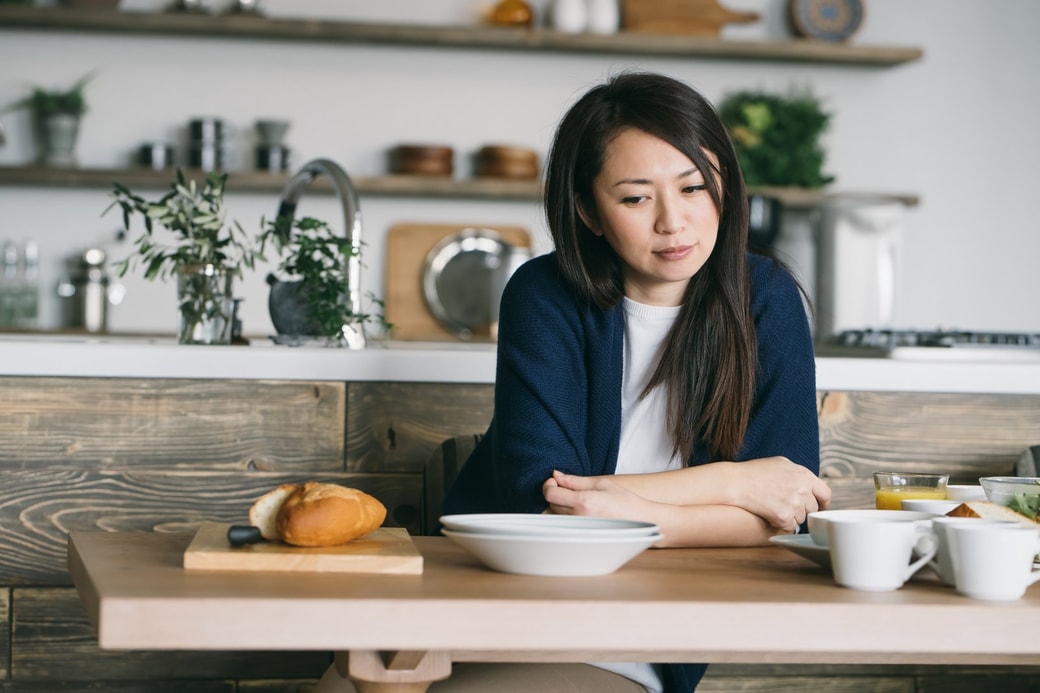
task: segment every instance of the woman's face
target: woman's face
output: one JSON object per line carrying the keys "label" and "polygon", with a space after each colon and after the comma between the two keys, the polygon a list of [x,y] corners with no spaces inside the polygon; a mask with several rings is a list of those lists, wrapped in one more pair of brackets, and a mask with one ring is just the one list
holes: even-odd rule
{"label": "woman's face", "polygon": [[582,213],[583,219],[596,235],[603,236],[622,261],[625,296],[646,305],[673,306],[681,304],[684,291],[692,276],[701,269],[714,249],[718,232],[719,212],[706,186],[705,176],[688,157],[668,143],[643,131],[630,128],[622,131],[607,145],[604,167],[593,182],[594,216]]}

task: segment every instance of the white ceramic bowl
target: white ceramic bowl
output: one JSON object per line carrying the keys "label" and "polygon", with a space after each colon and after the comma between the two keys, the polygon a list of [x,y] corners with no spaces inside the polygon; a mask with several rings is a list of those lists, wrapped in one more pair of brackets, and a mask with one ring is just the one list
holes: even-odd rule
{"label": "white ceramic bowl", "polygon": [[986,494],[981,485],[947,485],[946,494],[948,500],[954,500],[960,502],[975,500],[986,500]]}
{"label": "white ceramic bowl", "polygon": [[830,518],[837,517],[860,519],[874,518],[883,521],[914,521],[931,520],[935,515],[930,512],[902,510],[868,509],[835,509],[813,512],[808,515],[808,526],[810,534],[814,542],[821,546],[828,546],[826,524]]}
{"label": "white ceramic bowl", "polygon": [[491,569],[508,573],[543,576],[592,576],[612,573],[663,537],[660,533],[631,537],[563,537],[510,535],[461,532],[445,529],[441,533],[471,553]]}
{"label": "white ceramic bowl", "polygon": [[944,515],[960,505],[962,501],[952,500],[926,499],[905,499],[901,501],[902,510],[927,512],[935,516],[939,516]]}
{"label": "white ceramic bowl", "polygon": [[593,537],[624,537],[647,536],[659,533],[659,527],[652,523],[632,520],[548,514],[496,513],[484,514],[466,514],[446,515],[439,518],[443,528],[459,532],[514,535],[580,536]]}

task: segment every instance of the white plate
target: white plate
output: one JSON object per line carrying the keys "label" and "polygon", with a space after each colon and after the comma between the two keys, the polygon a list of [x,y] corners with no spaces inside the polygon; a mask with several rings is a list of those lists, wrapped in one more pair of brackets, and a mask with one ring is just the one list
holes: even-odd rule
{"label": "white plate", "polygon": [[552,576],[592,576],[612,573],[663,537],[659,534],[631,537],[559,537],[481,534],[472,532],[460,532],[446,529],[441,532],[454,542],[474,555],[490,568],[503,572],[527,575]]}
{"label": "white plate", "polygon": [[590,537],[627,537],[648,536],[659,533],[659,528],[656,524],[640,521],[580,516],[544,514],[496,513],[468,514],[446,515],[439,518],[444,528],[455,531],[476,532],[488,534],[513,535],[585,536]]}
{"label": "white plate", "polygon": [[771,542],[789,550],[821,566],[829,569],[831,565],[830,556],[828,547],[816,544],[810,535],[803,534],[795,535],[777,535],[770,538]]}

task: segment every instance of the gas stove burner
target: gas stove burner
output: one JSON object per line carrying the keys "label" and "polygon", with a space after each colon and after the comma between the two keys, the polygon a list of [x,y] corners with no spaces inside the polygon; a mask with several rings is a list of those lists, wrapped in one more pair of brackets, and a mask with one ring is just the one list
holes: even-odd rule
{"label": "gas stove burner", "polygon": [[1040,333],[977,332],[941,329],[928,331],[907,329],[866,329],[846,330],[818,345],[817,354],[823,356],[868,356],[913,359],[926,359],[938,357],[977,360],[1023,360],[1034,361],[1040,359]]}
{"label": "gas stove burner", "polygon": [[835,338],[836,343],[843,346],[878,348],[892,348],[902,346],[941,347],[990,347],[1013,348],[1040,348],[1040,334],[954,331],[948,330],[925,331],[909,330],[865,330],[845,330]]}

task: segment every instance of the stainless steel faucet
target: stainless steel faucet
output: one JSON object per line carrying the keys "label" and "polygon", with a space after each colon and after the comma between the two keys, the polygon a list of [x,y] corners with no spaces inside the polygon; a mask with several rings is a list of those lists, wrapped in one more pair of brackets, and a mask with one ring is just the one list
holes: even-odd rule
{"label": "stainless steel faucet", "polygon": [[[307,163],[288,181],[283,190],[277,215],[291,221],[295,214],[297,203],[302,193],[318,176],[323,175],[328,179],[339,199],[344,212],[345,232],[354,252],[347,260],[347,275],[346,297],[353,316],[362,316],[360,284],[362,228],[359,197],[356,188],[343,168],[329,159],[316,159]],[[343,325],[343,337],[348,348],[361,349],[366,347],[366,338],[362,321],[359,317],[356,321]]]}

